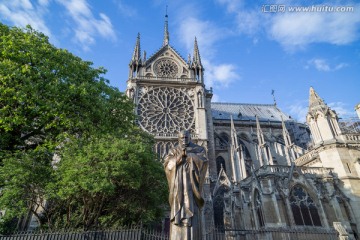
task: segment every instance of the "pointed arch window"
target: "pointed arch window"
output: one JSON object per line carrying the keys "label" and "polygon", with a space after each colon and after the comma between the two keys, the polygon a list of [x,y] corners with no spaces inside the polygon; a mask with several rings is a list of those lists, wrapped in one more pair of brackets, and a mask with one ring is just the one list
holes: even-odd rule
{"label": "pointed arch window", "polygon": [[294,218],[295,224],[297,225],[320,226],[321,226],[321,223],[317,208],[315,203],[311,197],[309,195],[301,186],[297,185],[292,190],[290,196],[290,203]]}
{"label": "pointed arch window", "polygon": [[217,192],[214,198],[213,204],[214,216],[214,224],[217,230],[224,231],[224,198],[225,188],[222,186]]}
{"label": "pointed arch window", "polygon": [[264,218],[262,206],[262,202],[261,197],[258,190],[256,190],[254,196],[254,207],[256,215],[257,221],[260,227],[264,227]]}

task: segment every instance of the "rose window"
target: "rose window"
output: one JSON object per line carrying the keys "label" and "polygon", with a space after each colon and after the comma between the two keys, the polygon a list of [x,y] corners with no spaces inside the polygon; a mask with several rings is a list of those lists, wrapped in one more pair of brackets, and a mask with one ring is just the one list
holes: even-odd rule
{"label": "rose window", "polygon": [[182,130],[186,130],[193,129],[194,125],[194,109],[192,101],[186,93],[180,90],[173,88],[163,87],[165,88],[156,88],[147,92],[140,98],[138,106],[138,113],[140,125],[149,132],[153,134],[172,134],[177,133]]}
{"label": "rose window", "polygon": [[178,67],[175,62],[169,59],[162,59],[155,63],[155,73],[160,77],[175,77],[178,72]]}

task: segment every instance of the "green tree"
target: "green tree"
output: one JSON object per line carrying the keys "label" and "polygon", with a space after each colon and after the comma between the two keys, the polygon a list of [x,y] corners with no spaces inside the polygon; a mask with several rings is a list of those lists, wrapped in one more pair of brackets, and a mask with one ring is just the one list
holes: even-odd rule
{"label": "green tree", "polygon": [[[28,27],[24,29],[9,27],[0,23],[0,192],[0,210],[6,210],[5,216],[0,219],[0,230],[15,218],[20,219],[26,217],[30,211],[37,217],[42,225],[52,228],[68,226],[73,222],[76,227],[107,226],[144,219],[151,220],[159,215],[158,205],[161,205],[165,187],[160,183],[164,176],[160,173],[161,166],[153,161],[151,137],[143,133],[134,124],[133,105],[123,93],[112,87],[102,76],[106,71],[102,68],[94,68],[91,62],[85,61],[63,49],[59,49],[50,44],[47,36]],[[149,202],[144,202],[142,192],[153,176],[156,180],[156,186],[152,188],[154,193],[149,192]],[[114,217],[112,212],[117,209],[120,216]],[[105,169],[113,169],[110,175],[105,174]],[[100,205],[95,201],[100,201],[103,207],[94,212]]]}
{"label": "green tree", "polygon": [[162,203],[166,202],[167,190],[166,181],[164,181],[164,173],[161,163],[154,160],[151,137],[144,134],[139,135],[134,132],[131,137],[120,139],[111,135],[96,137],[85,141],[77,141],[76,145],[73,140],[63,153],[56,172],[57,183],[52,192],[57,193],[52,200],[61,202],[66,218],[62,219],[55,218],[53,225],[57,225],[89,228],[93,226],[109,227],[150,221],[161,217],[163,207]]}

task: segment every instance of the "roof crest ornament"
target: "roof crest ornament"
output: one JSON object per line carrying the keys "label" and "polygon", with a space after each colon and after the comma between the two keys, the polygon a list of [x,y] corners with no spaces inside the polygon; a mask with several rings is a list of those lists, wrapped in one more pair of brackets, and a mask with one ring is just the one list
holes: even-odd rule
{"label": "roof crest ornament", "polygon": [[168,5],[166,5],[166,11],[165,20],[164,31],[164,35],[163,46],[169,45],[169,39],[168,24],[168,15],[167,13]]}

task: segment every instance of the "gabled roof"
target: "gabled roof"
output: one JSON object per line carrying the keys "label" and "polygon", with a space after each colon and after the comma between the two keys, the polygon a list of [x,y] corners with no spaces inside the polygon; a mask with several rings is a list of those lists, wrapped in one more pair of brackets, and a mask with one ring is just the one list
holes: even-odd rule
{"label": "gabled roof", "polygon": [[233,103],[222,103],[212,102],[211,104],[212,118],[219,120],[230,120],[231,114],[234,120],[234,121],[241,120],[251,120],[255,121],[257,115],[260,121],[276,121],[281,122],[283,117],[284,121],[289,120],[293,120],[289,116],[284,113],[273,104],[255,104]]}
{"label": "gabled roof", "polygon": [[172,50],[172,51],[178,58],[179,59],[186,65],[187,63],[185,59],[171,46],[170,45],[166,45],[164,46],[163,46],[157,51],[148,59],[147,58],[146,64],[147,66],[147,64],[152,62],[163,53],[167,50],[169,49]]}

